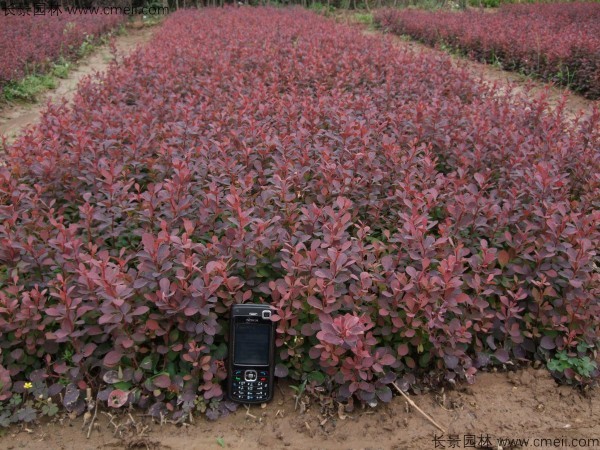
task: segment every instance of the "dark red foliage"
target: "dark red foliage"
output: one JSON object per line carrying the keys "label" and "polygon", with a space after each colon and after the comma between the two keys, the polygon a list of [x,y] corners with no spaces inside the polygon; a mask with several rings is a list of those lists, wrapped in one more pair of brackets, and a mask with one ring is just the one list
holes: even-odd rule
{"label": "dark red foliage", "polygon": [[32,370],[41,370],[49,380],[67,380],[80,388],[107,384],[120,391],[102,391],[102,398],[148,406],[152,415],[192,405],[197,394],[206,401],[222,398],[226,313],[232,302],[268,302],[276,308],[278,373],[328,379],[341,399],[353,394],[368,402],[391,399],[390,382],[420,370],[442,370],[448,378],[473,378],[478,368],[500,361],[546,358],[549,338],[555,349],[574,350],[579,342],[596,343],[599,330],[599,275],[593,264],[599,245],[600,113],[570,124],[559,108],[551,113],[545,101],[498,95],[443,57],[402,52],[386,39],[370,37],[302,10],[227,8],[172,14],[150,44],[111,69],[100,82],[84,81],[71,108],[51,106],[40,123],[7,149],[7,166],[0,170],[0,260],[5,267],[0,294],[0,375],[7,385],[27,378]]}
{"label": "dark red foliage", "polygon": [[416,10],[380,10],[375,15],[375,22],[396,34],[408,35],[431,45],[444,44],[463,51],[473,58],[481,61],[500,62],[505,69],[520,71],[568,86],[591,99],[600,98],[600,3],[569,3],[514,5],[503,5],[497,12],[491,13],[475,10],[460,13],[439,11],[435,12]]}
{"label": "dark red foliage", "polygon": [[60,57],[71,58],[77,55],[81,45],[88,36],[98,36],[107,32],[123,21],[123,16],[102,14],[92,15],[76,14],[42,15],[27,15],[23,16],[7,15],[3,13],[0,17],[0,87],[10,81],[18,80],[29,74],[46,70],[51,62],[55,61]]}

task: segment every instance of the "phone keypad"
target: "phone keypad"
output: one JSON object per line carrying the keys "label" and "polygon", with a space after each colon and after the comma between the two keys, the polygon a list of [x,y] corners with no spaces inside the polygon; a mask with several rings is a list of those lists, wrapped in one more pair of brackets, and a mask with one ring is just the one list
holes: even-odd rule
{"label": "phone keypad", "polygon": [[232,390],[232,398],[242,401],[255,402],[265,401],[269,396],[268,371],[264,370],[246,370],[237,370],[233,371]]}

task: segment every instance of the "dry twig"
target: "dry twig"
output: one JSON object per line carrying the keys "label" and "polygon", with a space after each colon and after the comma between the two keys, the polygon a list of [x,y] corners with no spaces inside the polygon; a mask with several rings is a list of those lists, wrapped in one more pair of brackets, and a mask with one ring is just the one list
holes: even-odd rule
{"label": "dry twig", "polygon": [[426,413],[417,406],[407,394],[398,387],[396,383],[392,383],[392,384],[397,391],[407,400],[412,407],[413,407],[431,423],[439,430],[443,433],[446,433],[446,430],[433,419]]}
{"label": "dry twig", "polygon": [[246,415],[252,418],[256,419],[258,418],[254,415],[250,413],[250,405],[245,405],[246,409],[247,410]]}
{"label": "dry twig", "polygon": [[99,404],[98,398],[96,398],[94,410],[94,413],[91,419],[88,430],[87,437],[89,440],[91,433],[92,429],[97,416],[98,406],[98,402]]}

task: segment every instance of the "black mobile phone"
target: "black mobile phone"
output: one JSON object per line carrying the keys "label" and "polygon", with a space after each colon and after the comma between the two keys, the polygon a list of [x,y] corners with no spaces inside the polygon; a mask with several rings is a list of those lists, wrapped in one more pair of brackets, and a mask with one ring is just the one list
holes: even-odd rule
{"label": "black mobile phone", "polygon": [[274,370],[275,323],[271,319],[272,310],[268,305],[250,304],[234,304],[230,312],[230,330],[228,372],[228,395],[231,400],[243,403],[263,403],[271,400],[273,396]]}

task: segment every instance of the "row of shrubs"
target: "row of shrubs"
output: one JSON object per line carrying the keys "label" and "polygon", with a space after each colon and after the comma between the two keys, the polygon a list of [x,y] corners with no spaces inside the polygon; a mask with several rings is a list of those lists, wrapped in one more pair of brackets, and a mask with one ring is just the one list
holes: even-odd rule
{"label": "row of shrubs", "polygon": [[386,9],[377,11],[374,16],[375,23],[396,34],[407,35],[431,45],[444,45],[463,52],[474,59],[485,62],[498,63],[508,70],[519,71],[567,86],[591,99],[600,99],[600,3],[553,3],[510,5],[502,5],[497,12],[490,13],[479,10],[460,12]]}
{"label": "row of shrubs", "polygon": [[50,14],[50,9],[44,14],[35,14],[31,11],[26,15],[9,13],[7,9],[0,17],[0,40],[3,44],[0,54],[0,92],[7,83],[16,81],[35,73],[45,73],[59,58],[70,59],[78,56],[81,46],[85,42],[108,32],[124,21],[123,16],[104,14],[89,15],[85,14]]}
{"label": "row of shrubs", "polygon": [[[7,167],[0,168],[0,400],[33,392],[42,399],[60,394],[68,411],[83,412],[87,388],[114,407],[132,404],[180,421],[199,409],[214,418],[232,409],[224,395],[228,307],[235,302],[257,302],[273,304],[277,326],[277,375],[328,387],[341,402],[353,396],[371,404],[391,400],[393,380],[406,388],[430,370],[450,380],[473,380],[477,371],[502,363],[552,359],[559,350],[576,359],[592,355],[598,338],[598,270],[593,266],[600,240],[598,201],[600,174],[598,111],[573,125],[541,99],[500,96],[451,64],[449,58],[399,51],[388,39],[366,35],[303,10],[227,8],[174,13],[150,43],[97,80],[82,83],[72,107],[50,106],[37,126],[6,148]],[[595,367],[587,373],[568,372],[573,381],[598,376]],[[17,405],[14,417],[30,417]]]}

